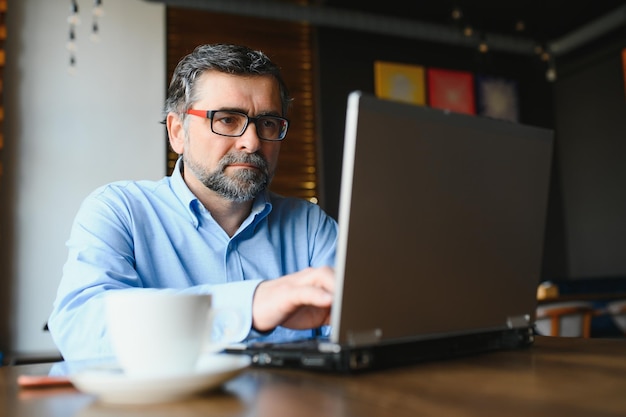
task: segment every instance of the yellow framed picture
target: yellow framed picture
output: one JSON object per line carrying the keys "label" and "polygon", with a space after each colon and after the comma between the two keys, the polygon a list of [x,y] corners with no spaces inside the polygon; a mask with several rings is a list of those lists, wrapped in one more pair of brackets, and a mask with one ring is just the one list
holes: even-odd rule
{"label": "yellow framed picture", "polygon": [[375,61],[374,65],[375,79],[375,93],[377,97],[410,103],[420,105],[426,105],[425,76],[425,69],[423,66],[383,61]]}

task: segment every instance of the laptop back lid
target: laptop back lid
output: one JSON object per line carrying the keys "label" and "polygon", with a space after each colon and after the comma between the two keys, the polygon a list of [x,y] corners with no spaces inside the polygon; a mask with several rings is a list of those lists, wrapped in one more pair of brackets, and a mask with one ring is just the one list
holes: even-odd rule
{"label": "laptop back lid", "polygon": [[398,342],[529,326],[533,324],[536,305],[536,289],[540,276],[554,132],[550,130],[379,99],[361,92],[352,92],[348,98],[339,215],[339,236],[336,267],[338,285],[331,320],[331,342],[353,346]]}

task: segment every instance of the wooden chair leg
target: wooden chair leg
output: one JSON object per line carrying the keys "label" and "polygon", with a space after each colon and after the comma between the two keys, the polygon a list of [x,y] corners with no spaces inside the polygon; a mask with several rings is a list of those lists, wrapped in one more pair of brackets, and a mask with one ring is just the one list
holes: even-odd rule
{"label": "wooden chair leg", "polygon": [[583,338],[590,338],[591,334],[591,322],[593,313],[592,312],[588,312],[583,315]]}
{"label": "wooden chair leg", "polygon": [[560,334],[560,316],[551,316],[551,336],[559,336]]}

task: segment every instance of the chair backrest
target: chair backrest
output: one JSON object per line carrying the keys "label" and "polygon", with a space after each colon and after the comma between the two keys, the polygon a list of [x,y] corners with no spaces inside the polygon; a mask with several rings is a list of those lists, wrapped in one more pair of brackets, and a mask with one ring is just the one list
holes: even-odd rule
{"label": "chair backrest", "polygon": [[626,299],[622,300],[618,300],[612,301],[607,303],[606,308],[607,313],[611,316],[615,324],[622,332],[626,337]]}
{"label": "chair backrest", "polygon": [[539,334],[550,336],[575,337],[580,337],[589,338],[591,335],[591,320],[595,313],[592,303],[583,301],[568,301],[566,302],[557,302],[544,304],[540,304],[537,308],[536,315],[536,329]]}

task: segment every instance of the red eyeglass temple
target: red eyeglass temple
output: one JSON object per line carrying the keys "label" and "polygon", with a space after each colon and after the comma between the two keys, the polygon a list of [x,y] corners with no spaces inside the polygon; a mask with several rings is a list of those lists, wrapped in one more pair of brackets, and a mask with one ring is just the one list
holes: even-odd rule
{"label": "red eyeglass temple", "polygon": [[188,109],[187,112],[189,114],[207,118],[208,112],[206,111],[194,109]]}

